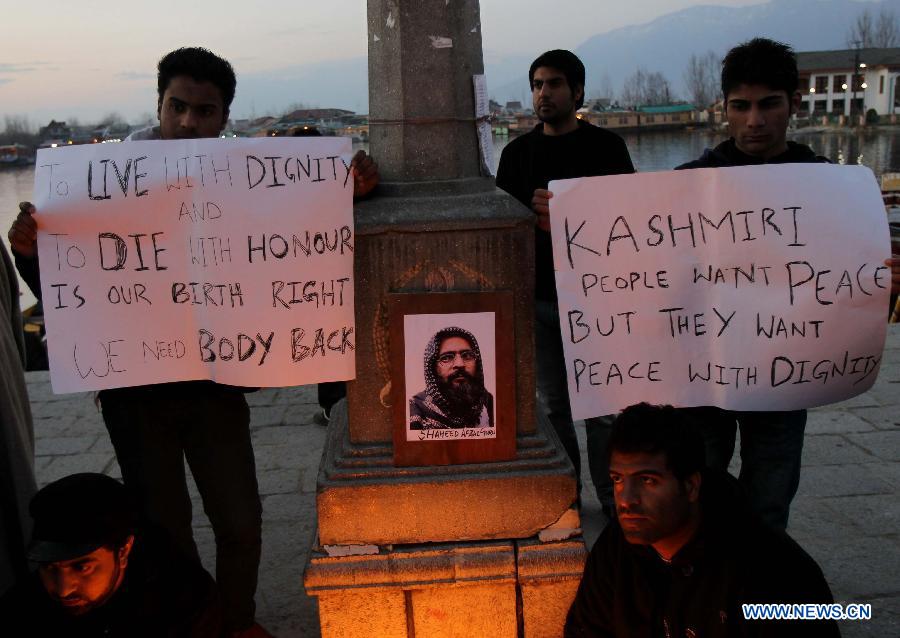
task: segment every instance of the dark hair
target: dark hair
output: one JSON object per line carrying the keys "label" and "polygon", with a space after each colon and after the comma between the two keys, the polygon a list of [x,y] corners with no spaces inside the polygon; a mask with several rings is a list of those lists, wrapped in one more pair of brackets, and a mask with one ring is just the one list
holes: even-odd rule
{"label": "dark hair", "polygon": [[584,101],[585,67],[579,58],[572,51],[556,49],[548,51],[539,56],[531,65],[529,72],[529,83],[532,90],[534,73],[539,67],[550,67],[561,71],[565,76],[569,87],[573,94],[578,88],[582,88],[582,95],[576,105],[576,109],[582,108]]}
{"label": "dark hair", "polygon": [[198,82],[211,82],[221,91],[225,112],[229,110],[235,94],[236,80],[234,70],[228,61],[201,47],[183,47],[166,54],[158,63],[158,100],[161,105],[165,91],[173,78],[179,76],[187,76]]}
{"label": "dark hair", "polygon": [[786,91],[789,99],[797,90],[799,81],[796,57],[792,48],[788,45],[765,38],[755,38],[729,50],[722,63],[721,86],[723,95],[726,100],[731,90],[742,84],[753,85],[763,85],[771,89]]}
{"label": "dark hair", "polygon": [[611,456],[613,452],[657,454],[665,454],[667,466],[679,480],[683,480],[692,474],[705,468],[705,451],[703,439],[695,421],[684,411],[668,405],[656,406],[645,403],[641,403],[628,407],[619,414],[613,425],[608,445],[608,452]]}
{"label": "dark hair", "polygon": [[123,546],[128,537],[137,531],[138,514],[130,495],[122,483],[110,477],[96,473],[81,473],[68,476],[49,484],[37,492],[29,504],[29,511],[34,522],[31,543],[28,550],[28,559],[40,563],[46,563],[67,560],[88,554],[101,546],[114,550]]}

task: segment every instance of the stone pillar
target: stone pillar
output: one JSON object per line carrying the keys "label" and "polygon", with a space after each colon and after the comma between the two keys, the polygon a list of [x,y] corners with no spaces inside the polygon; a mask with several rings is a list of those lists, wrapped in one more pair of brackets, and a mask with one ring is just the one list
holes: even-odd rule
{"label": "stone pillar", "polygon": [[472,124],[474,109],[472,76],[483,72],[479,2],[475,0],[388,0],[368,2],[370,141],[371,154],[377,158],[385,182],[452,180],[480,177],[479,151],[475,128]]}
{"label": "stone pillar", "polygon": [[[369,0],[368,9],[370,109],[370,152],[380,165],[382,180],[377,196],[355,206],[355,286],[357,379],[348,385],[348,400],[334,409],[317,483],[317,540],[304,574],[307,592],[318,597],[323,637],[388,636],[420,638],[481,635],[546,637],[561,635],[562,621],[580,577],[585,551],[579,528],[574,469],[549,423],[535,404],[533,321],[533,214],[482,175],[475,121],[472,75],[483,73],[478,0]],[[463,292],[512,291],[514,321],[517,442],[517,458],[503,462],[448,466],[393,467],[391,385],[387,295],[398,292]]]}

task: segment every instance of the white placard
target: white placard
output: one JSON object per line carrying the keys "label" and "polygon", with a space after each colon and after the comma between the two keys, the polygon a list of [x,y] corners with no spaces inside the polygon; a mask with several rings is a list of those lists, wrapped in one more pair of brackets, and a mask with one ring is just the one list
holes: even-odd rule
{"label": "white placard", "polygon": [[353,247],[351,141],[340,138],[256,138],[149,141],[79,146],[39,151],[36,164],[34,202],[38,212],[38,246],[53,391],[71,392],[203,378],[238,386],[284,386],[354,378]]}
{"label": "white placard", "polygon": [[481,154],[481,158],[484,169],[488,175],[494,176],[495,172],[494,168],[495,164],[493,148],[493,140],[491,124],[487,121],[480,121],[477,129]]}
{"label": "white placard", "polygon": [[494,168],[495,164],[491,123],[488,119],[490,114],[489,101],[485,74],[473,75],[473,84],[475,100],[475,113],[477,132],[484,174],[493,176],[495,172]]}
{"label": "white placard", "polygon": [[482,74],[473,75],[473,83],[475,99],[475,118],[487,117],[490,113],[489,108],[489,100],[486,82],[486,76]]}
{"label": "white placard", "polygon": [[885,336],[891,272],[882,263],[891,253],[882,197],[869,168],[807,163],[595,177],[551,182],[551,222],[560,318],[573,416],[578,419],[613,413],[639,401],[680,406],[714,405],[730,409],[755,411],[798,409],[840,401],[865,391],[873,384],[879,370]]}

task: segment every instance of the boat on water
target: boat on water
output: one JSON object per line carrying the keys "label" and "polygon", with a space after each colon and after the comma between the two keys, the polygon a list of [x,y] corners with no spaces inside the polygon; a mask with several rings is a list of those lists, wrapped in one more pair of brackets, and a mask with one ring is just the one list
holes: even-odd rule
{"label": "boat on water", "polygon": [[21,144],[15,143],[7,145],[0,145],[0,168],[33,165],[35,162],[35,158],[29,151],[28,147]]}

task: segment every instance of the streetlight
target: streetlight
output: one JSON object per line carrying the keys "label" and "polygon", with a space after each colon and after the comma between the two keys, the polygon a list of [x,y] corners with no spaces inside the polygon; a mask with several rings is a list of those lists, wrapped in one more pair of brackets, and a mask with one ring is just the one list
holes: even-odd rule
{"label": "streetlight", "polygon": [[[852,118],[853,115],[856,97],[856,76],[864,74],[867,67],[866,63],[860,61],[860,50],[862,42],[858,40],[853,42],[855,50],[854,55],[854,63],[853,72],[851,76],[852,92],[850,113]],[[863,81],[860,85],[863,90],[867,89],[867,83]],[[865,92],[863,95],[863,113],[864,109]]]}

